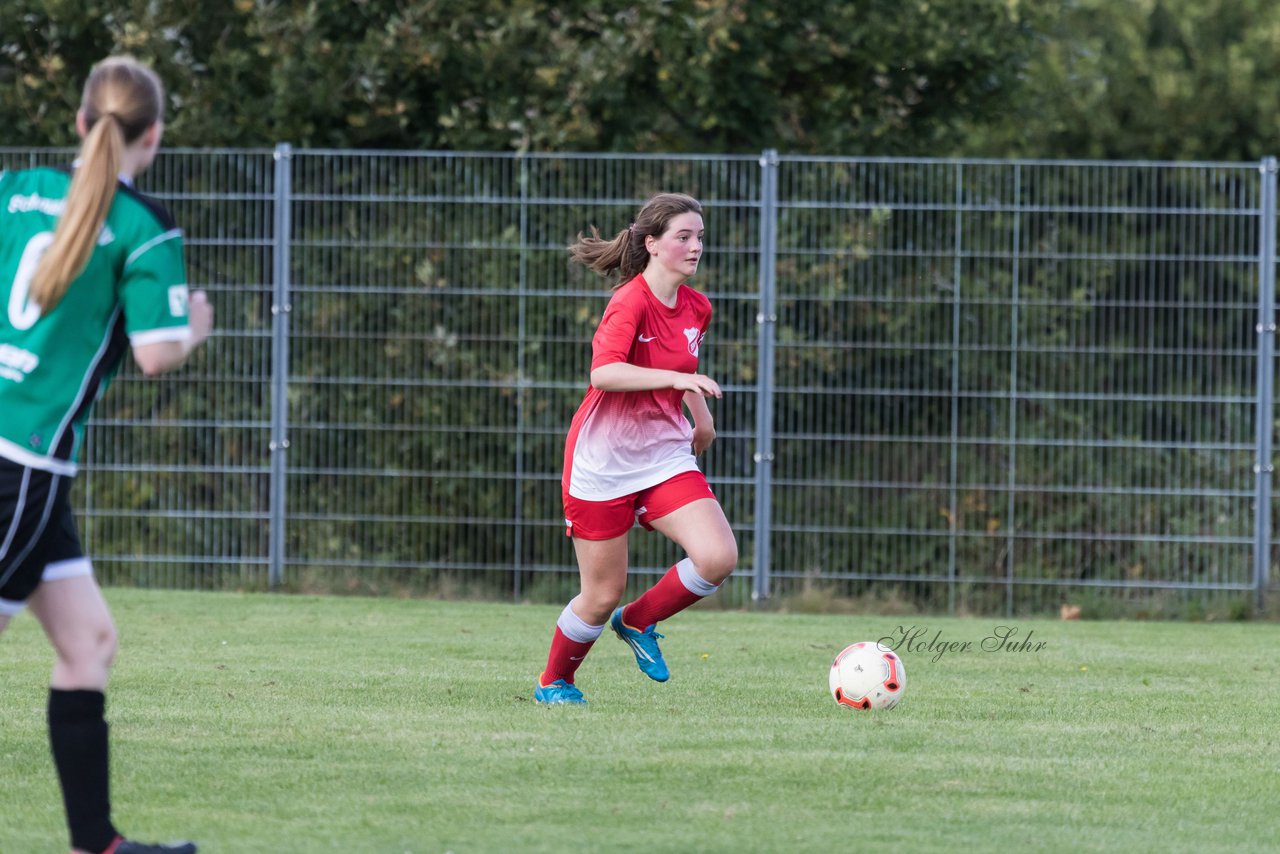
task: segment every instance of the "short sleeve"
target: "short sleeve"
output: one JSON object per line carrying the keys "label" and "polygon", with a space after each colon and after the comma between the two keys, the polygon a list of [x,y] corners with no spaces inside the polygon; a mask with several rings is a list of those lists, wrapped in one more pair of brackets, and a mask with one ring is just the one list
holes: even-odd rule
{"label": "short sleeve", "polygon": [[626,294],[620,291],[609,303],[592,340],[593,356],[591,366],[592,370],[604,365],[628,361],[630,356],[639,323],[640,307],[632,300],[626,298]]}
{"label": "short sleeve", "polygon": [[172,228],[147,240],[132,250],[125,260],[120,290],[125,319],[125,330],[133,346],[165,341],[182,341],[190,336],[188,317],[188,294],[181,231]]}

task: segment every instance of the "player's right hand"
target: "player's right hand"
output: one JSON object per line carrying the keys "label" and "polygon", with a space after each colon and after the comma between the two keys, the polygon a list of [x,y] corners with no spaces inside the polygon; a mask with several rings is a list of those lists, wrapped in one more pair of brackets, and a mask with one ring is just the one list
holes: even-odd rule
{"label": "player's right hand", "polygon": [[213,328],[214,316],[214,310],[205,290],[196,290],[189,295],[188,308],[188,321],[192,336],[190,344],[193,348],[203,342],[208,336]]}

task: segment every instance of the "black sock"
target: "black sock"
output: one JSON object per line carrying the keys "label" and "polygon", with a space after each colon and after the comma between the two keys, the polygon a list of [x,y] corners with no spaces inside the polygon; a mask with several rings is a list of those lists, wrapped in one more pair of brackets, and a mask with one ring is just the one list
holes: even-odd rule
{"label": "black sock", "polygon": [[69,827],[72,847],[94,852],[104,851],[117,835],[110,818],[108,755],[108,727],[104,717],[105,697],[100,691],[50,689],[48,705],[48,718],[51,748],[61,786]]}

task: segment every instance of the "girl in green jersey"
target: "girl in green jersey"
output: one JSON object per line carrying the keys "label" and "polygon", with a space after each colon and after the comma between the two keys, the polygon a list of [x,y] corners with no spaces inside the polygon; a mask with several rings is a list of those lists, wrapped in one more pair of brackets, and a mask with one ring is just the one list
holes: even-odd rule
{"label": "girl in green jersey", "polygon": [[50,743],[63,795],[72,846],[76,854],[193,854],[194,844],[148,845],[123,838],[112,824],[108,786],[108,738],[104,712],[108,672],[117,648],[116,628],[80,544],[67,496],[91,405],[106,387],[127,349],[147,376],[177,368],[210,333],[213,311],[203,292],[187,293],[180,234],[165,209],[132,189],[133,178],[151,165],[163,135],[163,87],[152,70],[128,57],[111,57],[95,66],[86,84],[75,126],[83,139],[77,164],[72,170],[34,169],[0,174],[0,413],[0,614],[0,632],[25,605],[37,617],[56,652],[48,702]]}

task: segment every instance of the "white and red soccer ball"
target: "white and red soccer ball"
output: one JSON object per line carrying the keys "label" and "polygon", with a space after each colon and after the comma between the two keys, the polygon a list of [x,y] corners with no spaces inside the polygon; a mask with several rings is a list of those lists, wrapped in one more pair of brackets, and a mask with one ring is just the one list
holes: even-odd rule
{"label": "white and red soccer ball", "polygon": [[905,671],[902,661],[894,651],[876,642],[866,641],[849,645],[837,655],[830,669],[829,688],[837,703],[861,710],[887,710],[896,706],[902,697],[906,682]]}

